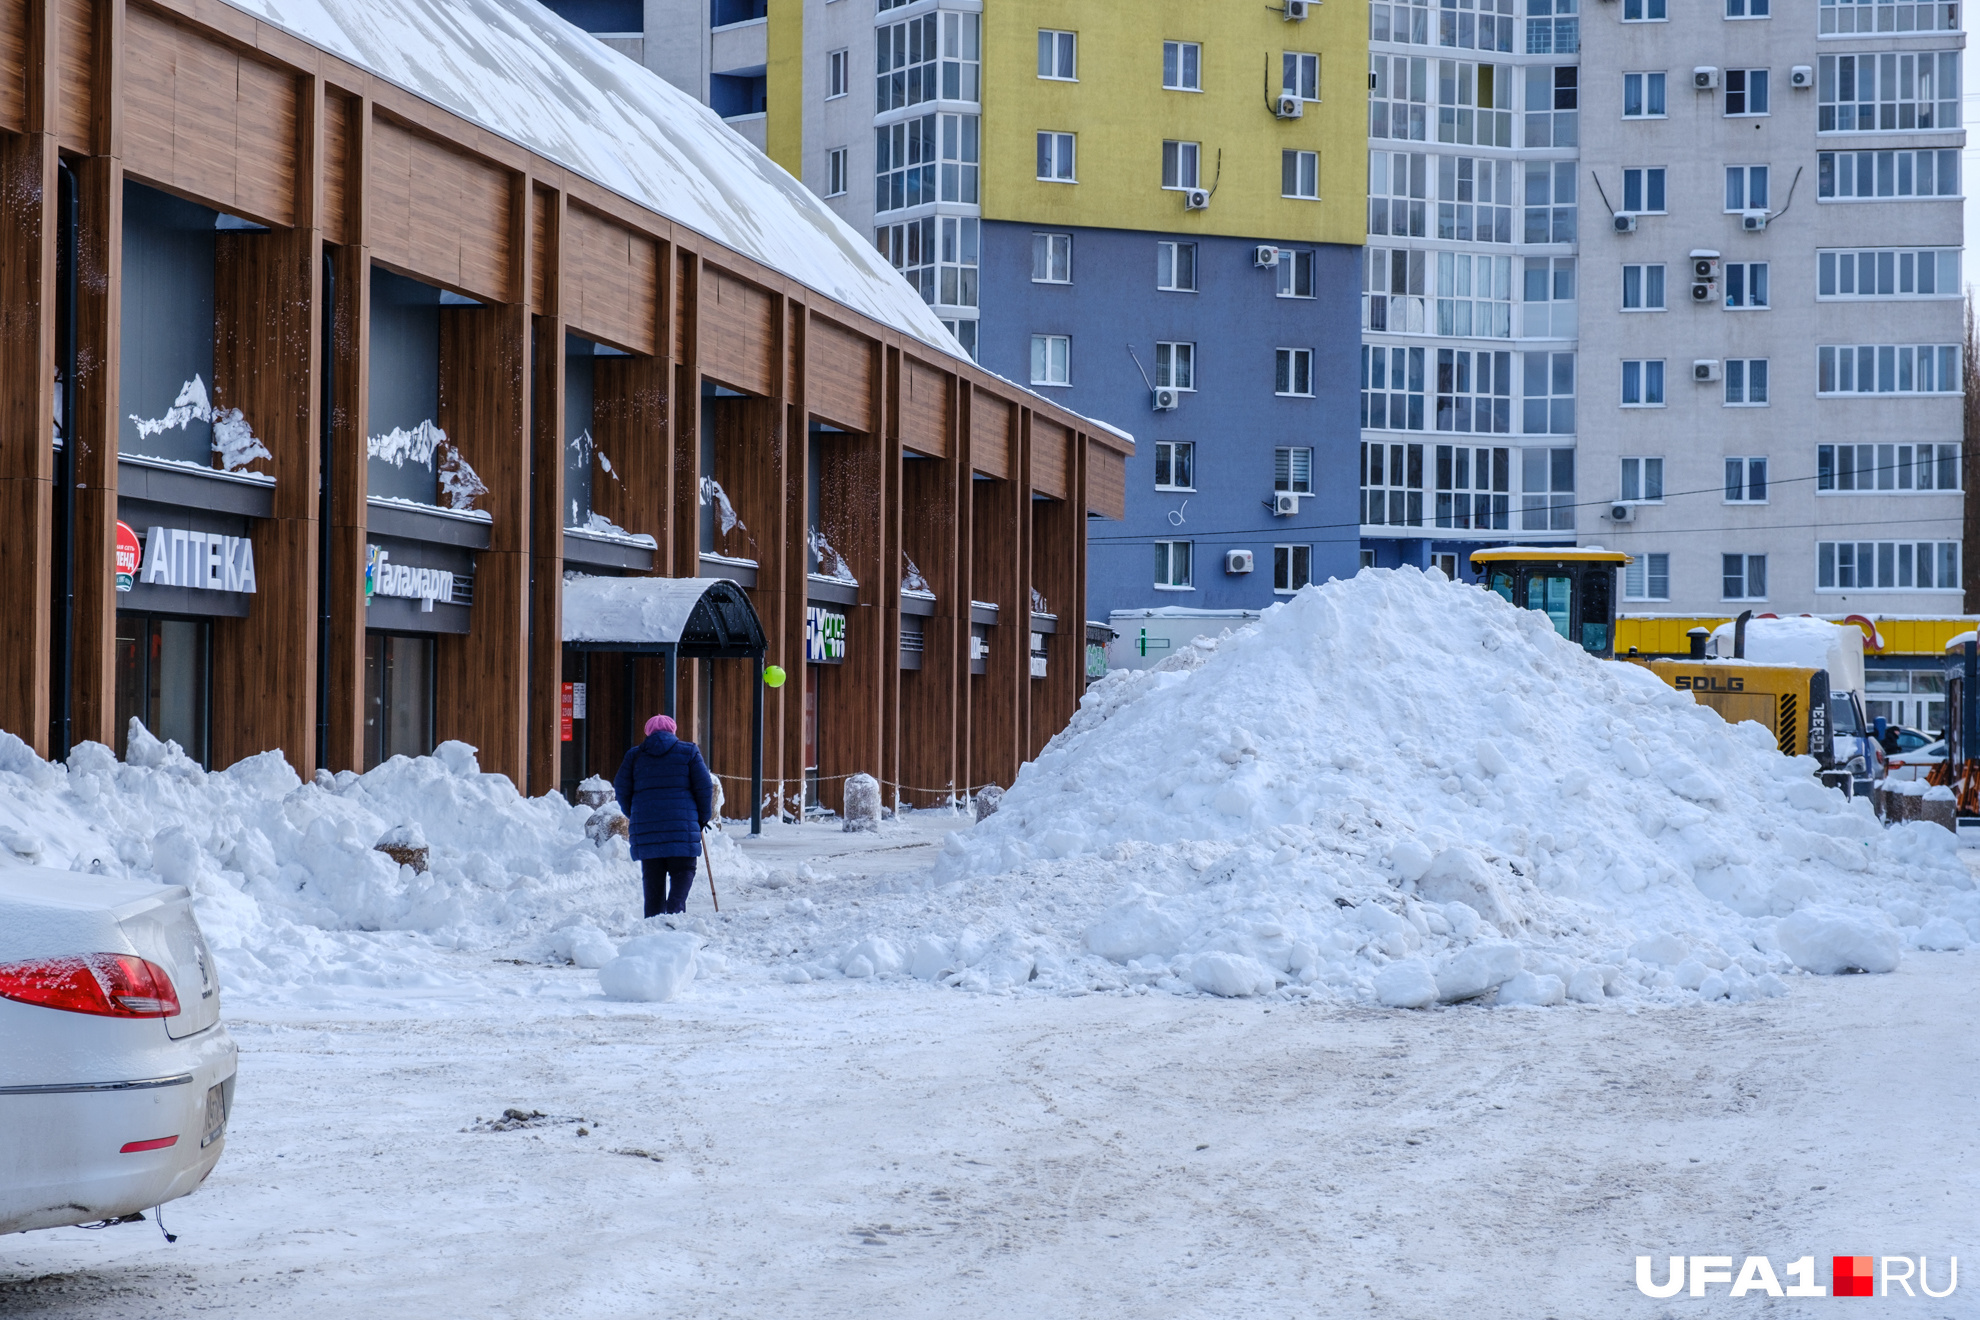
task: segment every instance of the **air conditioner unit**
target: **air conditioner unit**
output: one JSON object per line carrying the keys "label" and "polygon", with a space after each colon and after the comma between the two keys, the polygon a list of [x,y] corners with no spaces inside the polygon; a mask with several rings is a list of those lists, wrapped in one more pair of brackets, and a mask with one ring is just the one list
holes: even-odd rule
{"label": "air conditioner unit", "polygon": [[1692,74],[1694,90],[1707,91],[1715,90],[1719,84],[1719,71],[1716,67],[1708,66],[1695,67]]}
{"label": "air conditioner unit", "polygon": [[1609,521],[1620,523],[1626,523],[1634,520],[1636,510],[1634,505],[1625,503],[1612,504],[1608,512]]}
{"label": "air conditioner unit", "polygon": [[1300,494],[1290,492],[1275,492],[1272,501],[1272,511],[1275,516],[1294,516],[1298,514]]}
{"label": "air conditioner unit", "polygon": [[1152,405],[1154,411],[1163,412],[1175,410],[1178,406],[1180,391],[1174,388],[1163,387],[1154,389]]}
{"label": "air conditioner unit", "polygon": [[1712,250],[1694,249],[1688,254],[1692,265],[1692,275],[1695,280],[1711,282],[1718,279],[1720,253]]}
{"label": "air conditioner unit", "polygon": [[1234,549],[1226,552],[1224,565],[1226,574],[1248,574],[1254,571],[1255,565],[1254,552],[1247,549]]}
{"label": "air conditioner unit", "polygon": [[1310,0],[1285,0],[1283,11],[1284,21],[1304,21],[1309,15]]}
{"label": "air conditioner unit", "polygon": [[1280,257],[1280,251],[1275,245],[1260,245],[1254,248],[1253,260],[1255,268],[1265,269],[1274,268],[1278,265]]}
{"label": "air conditioner unit", "polygon": [[1638,216],[1630,213],[1617,213],[1612,216],[1612,224],[1614,231],[1619,234],[1635,233],[1638,228]]}
{"label": "air conditioner unit", "polygon": [[1713,284],[1706,282],[1694,282],[1691,286],[1691,298],[1694,303],[1703,304],[1711,303],[1715,298],[1715,289]]}
{"label": "air conditioner unit", "polygon": [[1303,101],[1295,94],[1282,94],[1276,98],[1274,111],[1277,118],[1284,119],[1297,119],[1303,117]]}
{"label": "air conditioner unit", "polygon": [[1807,89],[1813,86],[1814,81],[1813,70],[1811,66],[1793,66],[1790,72],[1790,86],[1795,89]]}
{"label": "air conditioner unit", "polygon": [[1764,210],[1746,210],[1741,213],[1741,221],[1743,232],[1761,232],[1765,230],[1771,214]]}
{"label": "air conditioner unit", "polygon": [[1199,188],[1191,188],[1183,191],[1185,210],[1206,210],[1210,203],[1210,190]]}
{"label": "air conditioner unit", "polygon": [[1721,379],[1721,363],[1717,360],[1695,360],[1692,365],[1692,377],[1695,383],[1707,383],[1716,382]]}

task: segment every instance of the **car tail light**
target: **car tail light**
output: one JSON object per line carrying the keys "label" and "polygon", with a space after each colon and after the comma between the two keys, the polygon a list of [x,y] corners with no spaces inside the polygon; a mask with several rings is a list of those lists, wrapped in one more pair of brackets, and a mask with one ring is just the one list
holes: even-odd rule
{"label": "car tail light", "polygon": [[156,964],[131,954],[98,953],[0,964],[0,998],[66,1011],[123,1018],[163,1018],[177,1015],[182,1010],[168,974]]}

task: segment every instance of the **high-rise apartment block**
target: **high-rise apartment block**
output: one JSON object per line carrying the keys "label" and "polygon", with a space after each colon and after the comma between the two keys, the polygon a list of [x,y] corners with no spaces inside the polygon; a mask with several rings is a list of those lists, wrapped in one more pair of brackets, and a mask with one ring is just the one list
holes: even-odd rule
{"label": "high-rise apartment block", "polygon": [[1087,613],[1155,606],[1258,609],[1311,581],[1356,571],[1358,530],[1355,322],[1365,210],[1365,22],[1358,9],[1293,0],[1244,7],[1158,0],[1047,4],[1039,0],[774,0],[730,9],[724,0],[647,0],[619,18],[562,0],[552,6],[706,100],[879,247],[984,366],[1138,437],[1127,471],[1126,522],[1093,529]]}

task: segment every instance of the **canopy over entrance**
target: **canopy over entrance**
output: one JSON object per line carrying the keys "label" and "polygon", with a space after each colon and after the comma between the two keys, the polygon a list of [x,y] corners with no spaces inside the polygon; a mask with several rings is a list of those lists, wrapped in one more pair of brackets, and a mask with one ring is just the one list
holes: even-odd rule
{"label": "canopy over entrance", "polygon": [[628,740],[638,742],[644,725],[635,703],[634,659],[641,654],[664,658],[664,713],[676,713],[677,669],[679,659],[744,659],[753,663],[751,750],[751,833],[761,833],[763,744],[763,660],[767,642],[759,619],[743,588],[730,579],[676,579],[656,577],[597,577],[572,573],[564,578],[562,635],[565,647],[582,652],[624,653]]}

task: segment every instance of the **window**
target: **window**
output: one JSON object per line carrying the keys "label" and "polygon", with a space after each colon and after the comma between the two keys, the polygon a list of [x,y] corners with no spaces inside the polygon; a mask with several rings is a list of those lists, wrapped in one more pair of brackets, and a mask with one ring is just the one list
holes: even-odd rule
{"label": "window", "polygon": [[928,303],[970,307],[977,306],[978,292],[980,223],[976,218],[950,217],[931,217],[877,228],[875,245]]}
{"label": "window", "polygon": [[1526,69],[1526,88],[1524,137],[1526,147],[1570,147],[1578,145],[1578,66],[1533,66]]}
{"label": "window", "polygon": [[1283,298],[1311,298],[1315,296],[1315,252],[1309,249],[1280,249],[1276,268],[1277,296]]}
{"label": "window", "polygon": [[1765,211],[1769,206],[1768,166],[1727,166],[1725,173],[1725,212],[1738,213],[1749,209]]}
{"label": "window", "polygon": [[931,13],[922,17],[875,28],[877,109],[882,112],[935,100],[938,96],[938,15]]}
{"label": "window", "polygon": [[1515,80],[1512,67],[1450,60],[1438,60],[1438,141],[1470,145],[1512,147],[1513,116],[1511,103]]}
{"label": "window", "polygon": [[944,12],[940,16],[942,23],[942,95],[945,100],[975,102],[980,100],[980,71],[981,67],[980,14]]}
{"label": "window", "polygon": [[1576,166],[1574,161],[1527,161],[1524,166],[1525,184],[1523,241],[1527,243],[1571,243],[1576,241]]}
{"label": "window", "polygon": [[1162,151],[1162,188],[1167,189],[1193,189],[1200,187],[1200,143],[1164,140]]}
{"label": "window", "polygon": [[1524,279],[1521,334],[1527,338],[1572,337],[1576,334],[1576,259],[1571,257],[1527,257],[1523,259]]}
{"label": "window", "polygon": [[1364,298],[1363,328],[1379,331],[1419,333],[1425,331],[1425,291],[1428,254],[1421,250],[1370,248],[1366,250],[1366,280],[1368,288]]}
{"label": "window", "polygon": [[1665,310],[1665,266],[1661,264],[1627,265],[1622,267],[1622,310],[1627,311],[1640,311]]}
{"label": "window", "polygon": [[1888,52],[1818,57],[1818,132],[1885,132],[1959,128],[1959,51]]}
{"label": "window", "polygon": [[1511,338],[1512,258],[1438,252],[1437,324],[1435,333],[1445,336]]}
{"label": "window", "polygon": [[1624,73],[1624,95],[1623,118],[1657,118],[1666,116],[1666,74],[1661,72]]}
{"label": "window", "polygon": [[1722,554],[1722,598],[1726,600],[1764,600],[1767,594],[1766,555]]}
{"label": "window", "polygon": [[1420,57],[1374,55],[1370,62],[1370,138],[1425,142],[1428,137],[1430,72],[1433,61]]}
{"label": "window", "polygon": [[1075,182],[1074,164],[1075,134],[1063,132],[1042,131],[1037,134],[1037,179],[1048,181]]}
{"label": "window", "polygon": [[1741,263],[1735,262],[1724,264],[1725,306],[1730,309],[1755,309],[1768,307],[1768,262]]}
{"label": "window", "polygon": [[1959,151],[1950,150],[1818,152],[1818,199],[1857,200],[1898,197],[1959,196]]}
{"label": "window", "polygon": [[1666,212],[1666,170],[1661,167],[1629,168],[1623,171],[1623,197],[1622,212],[1637,214],[1661,214]]}
{"label": "window", "polygon": [[1157,284],[1159,290],[1197,292],[1197,244],[1192,242],[1162,241],[1157,244],[1158,256]]}
{"label": "window", "polygon": [[1511,464],[1509,447],[1488,448],[1438,444],[1435,455],[1435,524],[1438,528],[1482,531],[1510,529],[1509,494]]}
{"label": "window", "polygon": [[1725,0],[1725,17],[1729,19],[1751,19],[1770,17],[1770,0]]}
{"label": "window", "polygon": [[[1369,230],[1371,234],[1420,237],[1426,236],[1426,208],[1430,157],[1425,153],[1375,151],[1370,154],[1369,184],[1370,208]],[[1510,193],[1510,178],[1508,174],[1506,190]],[[1502,162],[1508,169],[1510,162]]]}
{"label": "window", "polygon": [[[1394,3],[1377,3],[1370,5],[1370,40],[1513,53],[1515,0],[1475,0],[1475,4],[1453,5],[1440,8],[1430,0],[1398,0]],[[1430,19],[1433,13],[1438,17],[1434,25]]]}
{"label": "window", "polygon": [[1311,583],[1311,563],[1312,547],[1308,545],[1275,545],[1274,550],[1274,591],[1280,593],[1295,592]]}
{"label": "window", "polygon": [[1621,405],[1625,407],[1663,407],[1665,403],[1665,361],[1660,359],[1645,360],[1625,360],[1621,363],[1622,375]]}
{"label": "window", "polygon": [[1279,445],[1271,454],[1271,490],[1276,491],[1290,491],[1295,495],[1313,495],[1313,450],[1301,445],[1290,447]]}
{"label": "window", "polygon": [[1823,346],[1818,349],[1818,394],[1910,394],[1959,393],[1961,389],[1959,345],[1862,345],[1858,346]]}
{"label": "window", "polygon": [[[1622,22],[1654,22],[1667,21],[1666,0],[1624,0]],[[1764,4],[1766,0],[1759,0]]]}
{"label": "window", "polygon": [[1894,4],[1887,0],[1820,0],[1820,33],[1825,36],[1873,32],[1959,30],[1960,5],[1955,2]]}
{"label": "window", "polygon": [[1072,234],[1034,233],[1032,282],[1068,284],[1072,279],[1070,266],[1072,243]]}
{"label": "window", "polygon": [[936,115],[930,114],[876,129],[876,164],[875,211],[882,212],[934,202],[937,198]]}
{"label": "window", "polygon": [[1042,79],[1076,81],[1076,34],[1069,31],[1047,30],[1041,29],[1038,33],[1038,55],[1037,76]]}
{"label": "window", "polygon": [[1769,403],[1768,392],[1768,359],[1727,359],[1724,365],[1724,401],[1726,406],[1765,406]]}
{"label": "window", "polygon": [[1529,448],[1520,451],[1522,475],[1521,531],[1573,531],[1574,524],[1574,450],[1570,448]]}
{"label": "window", "polygon": [[1818,446],[1817,492],[1906,491],[1951,491],[1960,489],[1960,446],[1951,444],[1824,444]]}
{"label": "window", "polygon": [[1034,334],[1031,338],[1031,384],[1066,386],[1070,384],[1069,371],[1069,336]]}
{"label": "window", "polygon": [[1522,429],[1526,434],[1574,434],[1574,387],[1575,361],[1573,352],[1526,352],[1524,356],[1523,422]]}
{"label": "window", "polygon": [[943,320],[943,325],[955,336],[972,361],[977,360],[978,350],[978,334],[979,322],[975,319]]}
{"label": "window", "polygon": [[829,52],[827,57],[828,69],[828,85],[826,99],[834,99],[847,95],[849,91],[849,49],[840,49]]}
{"label": "window", "polygon": [[1364,548],[1359,551],[1358,560],[1360,568],[1372,568],[1376,566],[1374,549]]}
{"label": "window", "polygon": [[1728,69],[1724,75],[1724,116],[1768,115],[1768,69]]}
{"label": "window", "polygon": [[1669,553],[1647,553],[1637,555],[1624,569],[1624,598],[1632,600],[1669,600]]}
{"label": "window", "polygon": [[1193,360],[1194,344],[1189,342],[1158,342],[1155,346],[1155,378],[1157,386],[1193,392]]}
{"label": "window", "polygon": [[1294,95],[1305,102],[1317,102],[1319,98],[1319,55],[1284,51],[1282,55],[1282,87],[1284,95]]}
{"label": "window", "polygon": [[1312,397],[1312,350],[1301,348],[1281,348],[1276,350],[1275,393],[1281,396]]}
{"label": "window", "polygon": [[1960,249],[1878,249],[1863,251],[1819,251],[1818,256],[1818,298],[1950,298],[1960,296]]}
{"label": "window", "polygon": [[1663,459],[1659,457],[1626,457],[1621,460],[1620,503],[1663,503]]}
{"label": "window", "polygon": [[1527,0],[1527,54],[1573,54],[1579,51],[1578,32],[1578,0]]}
{"label": "window", "polygon": [[1362,348],[1363,368],[1361,406],[1362,429],[1423,431],[1426,427],[1425,408],[1426,349],[1420,347],[1387,347],[1372,345]]}
{"label": "window", "polygon": [[1480,351],[1440,348],[1437,352],[1436,409],[1435,429],[1441,432],[1510,434],[1511,380],[1512,355],[1509,351]]}
{"label": "window", "polygon": [[833,197],[846,194],[849,189],[848,149],[844,147],[830,149],[827,153],[827,197]]}
{"label": "window", "polygon": [[1363,524],[1371,526],[1423,526],[1423,445],[1364,443],[1362,449]]}
{"label": "window", "polygon": [[978,288],[980,257],[980,222],[976,217],[938,217],[941,242],[936,303],[947,306],[976,307],[979,301]]}
{"label": "window", "polygon": [[1156,442],[1156,489],[1193,491],[1193,442]]}
{"label": "window", "polygon": [[1767,476],[1767,459],[1763,457],[1727,457],[1724,461],[1724,501],[1728,503],[1765,503],[1768,499]]}
{"label": "window", "polygon": [[1310,151],[1284,150],[1282,154],[1282,196],[1307,199],[1318,199],[1318,153]]}
{"label": "window", "polygon": [[1193,42],[1165,41],[1163,51],[1163,85],[1166,90],[1201,91],[1200,72],[1201,45]]}
{"label": "window", "polygon": [[1155,541],[1154,545],[1155,557],[1155,583],[1156,588],[1187,589],[1192,588],[1192,543],[1187,541]]}
{"label": "window", "polygon": [[1818,590],[1958,590],[1961,586],[1959,541],[1934,542],[1823,542],[1818,542]]}
{"label": "window", "polygon": [[1511,243],[1516,169],[1514,161],[1442,155],[1437,157],[1439,187],[1437,237],[1462,241]]}

